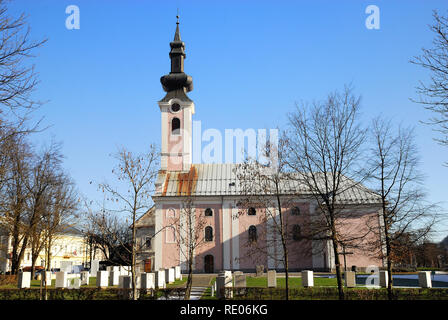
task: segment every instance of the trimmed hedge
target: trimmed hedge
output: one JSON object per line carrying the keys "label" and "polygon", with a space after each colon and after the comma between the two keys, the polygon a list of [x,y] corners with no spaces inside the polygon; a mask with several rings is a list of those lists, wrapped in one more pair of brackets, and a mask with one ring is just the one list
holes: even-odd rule
{"label": "trimmed hedge", "polygon": [[[106,288],[108,289],[92,288],[69,289],[51,288],[47,290],[48,300],[128,300],[132,295],[132,289]],[[411,288],[407,289],[393,289],[394,299],[399,300],[448,300],[448,289],[442,288],[423,289]],[[255,288],[243,288],[233,289],[233,300],[285,300],[285,290],[280,288]],[[334,287],[316,287],[310,288],[290,289],[290,294],[289,298],[292,300],[338,300],[338,290]],[[388,300],[387,289],[346,288],[344,292],[346,300]],[[160,298],[165,299],[171,298],[180,299],[184,298],[185,288],[170,288],[172,289],[138,290],[138,300],[155,300]],[[0,289],[0,300],[40,300],[40,288],[20,289],[13,289]]]}
{"label": "trimmed hedge", "polygon": [[[433,288],[429,289],[417,288],[402,288],[398,289],[393,289],[393,295],[395,300],[448,300],[448,289],[444,288]],[[284,289],[276,288],[242,288],[238,289],[233,289],[233,300],[284,300],[286,297]],[[338,289],[335,287],[315,287],[311,288],[289,289],[289,299],[294,300],[339,300]],[[346,300],[388,300],[387,289],[345,288],[344,292]]]}

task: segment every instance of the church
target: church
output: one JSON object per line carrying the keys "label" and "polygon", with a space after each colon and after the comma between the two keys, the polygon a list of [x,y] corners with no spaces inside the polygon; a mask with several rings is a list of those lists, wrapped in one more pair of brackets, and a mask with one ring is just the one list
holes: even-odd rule
{"label": "church", "polygon": [[[275,269],[280,272],[284,267],[281,261],[275,257],[281,254],[281,249],[279,235],[268,231],[265,238],[255,236],[266,230],[262,217],[266,212],[266,208],[255,207],[247,208],[238,207],[242,196],[235,171],[236,163],[192,164],[192,118],[195,113],[195,104],[187,95],[193,88],[193,78],[184,72],[185,44],[181,39],[178,20],[174,37],[170,45],[171,72],[160,80],[166,94],[158,103],[161,115],[161,165],[155,185],[156,190],[153,196],[154,206],[147,214],[152,215],[153,233],[151,240],[151,269],[156,270],[180,265],[184,273],[187,269],[186,243],[179,241],[183,229],[177,226],[186,224],[185,209],[185,202],[191,198],[191,213],[194,223],[200,221],[193,230],[200,235],[201,245],[194,248],[193,273],[214,273],[224,270],[254,272],[257,265],[263,265],[265,269]],[[334,270],[335,265],[331,242],[326,240],[304,240],[288,242],[289,262],[289,271],[297,271],[305,269],[319,271]],[[360,184],[357,189],[346,196],[348,207],[354,213],[347,223],[351,230],[358,232],[367,228],[381,228],[380,211],[380,204],[378,196]],[[294,191],[293,203],[290,208],[285,208],[285,216],[290,224],[298,230],[308,227],[310,215],[315,212],[317,205],[308,197],[301,197]],[[350,268],[354,266],[361,269],[371,265],[383,267],[383,262],[380,257],[369,254],[364,250],[356,248],[340,259]],[[258,258],[249,253],[248,242],[255,240],[259,242],[266,241],[266,237],[272,240],[266,253],[261,251]],[[147,218],[143,216],[137,223]]]}

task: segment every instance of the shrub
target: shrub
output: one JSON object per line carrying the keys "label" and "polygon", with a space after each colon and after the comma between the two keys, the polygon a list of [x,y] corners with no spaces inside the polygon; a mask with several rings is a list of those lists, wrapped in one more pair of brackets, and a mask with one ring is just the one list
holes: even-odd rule
{"label": "shrub", "polygon": [[0,275],[0,286],[9,285],[13,285],[17,284],[17,275]]}

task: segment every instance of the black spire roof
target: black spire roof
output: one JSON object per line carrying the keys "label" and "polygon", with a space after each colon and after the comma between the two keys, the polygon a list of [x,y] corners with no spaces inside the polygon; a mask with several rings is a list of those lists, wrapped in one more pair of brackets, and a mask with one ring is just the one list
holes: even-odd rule
{"label": "black spire roof", "polygon": [[170,42],[171,50],[169,54],[171,61],[171,72],[167,75],[162,76],[160,81],[164,90],[168,93],[161,101],[167,101],[172,98],[176,97],[182,100],[191,101],[185,93],[189,92],[193,90],[193,80],[191,76],[187,75],[184,71],[184,59],[186,58],[185,49],[185,43],[181,39],[179,27],[179,17],[177,15],[176,30],[173,42]]}

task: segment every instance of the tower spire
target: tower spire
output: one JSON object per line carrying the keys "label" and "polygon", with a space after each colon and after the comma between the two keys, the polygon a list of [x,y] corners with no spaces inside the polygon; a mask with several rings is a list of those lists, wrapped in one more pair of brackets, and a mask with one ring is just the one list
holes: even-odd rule
{"label": "tower spire", "polygon": [[186,100],[189,100],[185,93],[193,90],[193,80],[191,76],[185,74],[184,69],[184,59],[186,58],[185,49],[185,43],[181,39],[179,25],[179,14],[177,14],[176,19],[176,29],[174,39],[170,44],[170,51],[169,56],[171,60],[171,70],[169,74],[162,77],[161,81],[163,89],[167,92],[167,96],[177,96]]}
{"label": "tower spire", "polygon": [[176,30],[174,39],[175,43],[177,41],[181,41],[179,26],[179,14],[177,14],[176,19],[177,19],[176,24]]}

